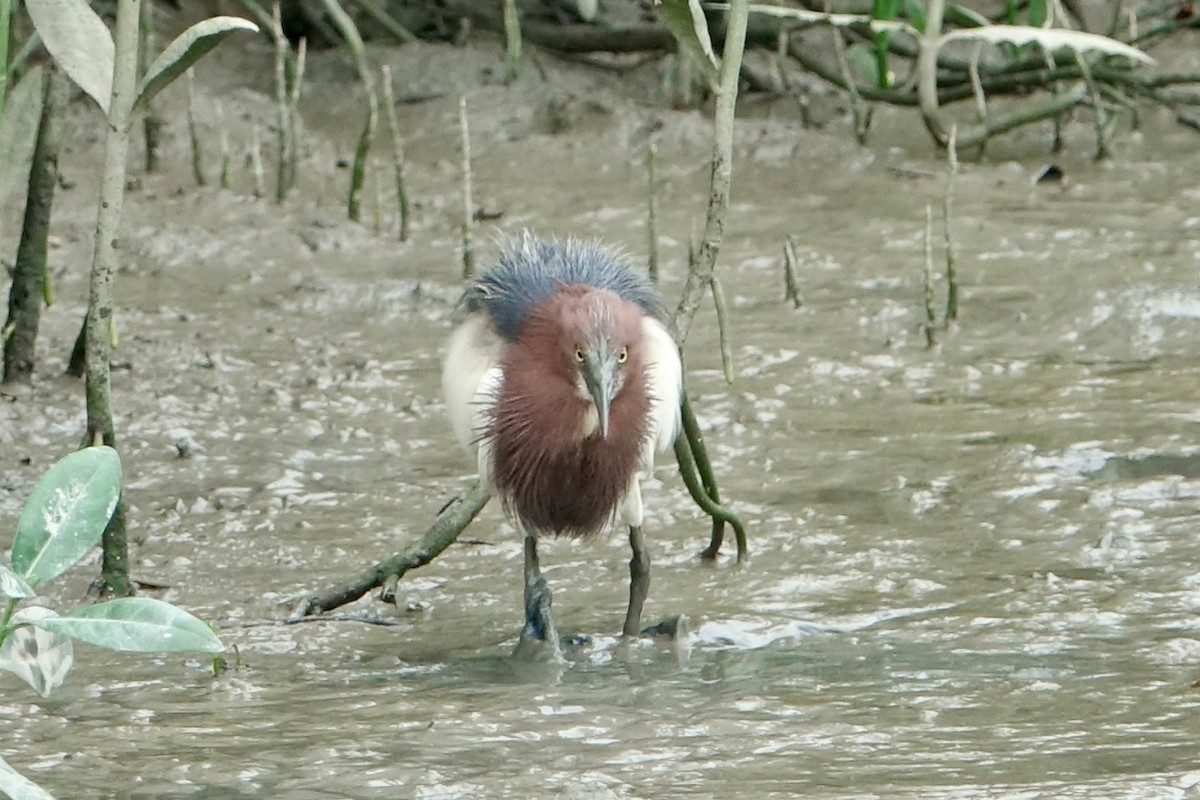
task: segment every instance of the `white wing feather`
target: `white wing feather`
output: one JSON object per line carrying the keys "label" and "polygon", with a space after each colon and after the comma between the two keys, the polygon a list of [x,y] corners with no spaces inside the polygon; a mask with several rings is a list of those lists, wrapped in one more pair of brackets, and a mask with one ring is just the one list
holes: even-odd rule
{"label": "white wing feather", "polygon": [[477,459],[480,477],[487,485],[491,486],[491,452],[485,436],[492,406],[495,402],[501,379],[500,361],[504,347],[503,341],[490,324],[484,311],[472,312],[451,337],[443,366],[442,381],[448,414],[457,439],[464,448]]}

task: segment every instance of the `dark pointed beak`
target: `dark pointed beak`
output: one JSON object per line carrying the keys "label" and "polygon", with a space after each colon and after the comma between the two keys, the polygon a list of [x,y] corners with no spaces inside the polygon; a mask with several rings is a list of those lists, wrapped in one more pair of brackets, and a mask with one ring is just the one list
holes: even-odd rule
{"label": "dark pointed beak", "polygon": [[600,438],[607,438],[609,429],[610,407],[615,392],[617,363],[615,356],[609,353],[601,351],[587,354],[582,371],[585,384],[593,400],[597,410]]}

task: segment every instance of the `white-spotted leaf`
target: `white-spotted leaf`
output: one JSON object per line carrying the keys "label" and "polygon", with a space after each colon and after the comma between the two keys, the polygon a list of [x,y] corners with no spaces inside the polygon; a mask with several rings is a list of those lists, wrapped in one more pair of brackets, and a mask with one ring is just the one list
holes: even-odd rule
{"label": "white-spotted leaf", "polygon": [[33,587],[57,576],[79,561],[99,540],[115,509],[121,490],[121,470],[119,457],[114,449],[102,446],[86,448],[67,455],[54,464],[34,487],[22,511],[12,549],[11,567]]}
{"label": "white-spotted leaf", "polygon": [[133,109],[134,115],[141,110],[163,89],[230,34],[241,31],[259,32],[258,26],[246,19],[228,16],[219,16],[206,19],[193,25],[176,37],[149,67],[141,83]]}
{"label": "white-spotted leaf", "polygon": [[1116,40],[1100,35],[1071,30],[1008,25],[989,25],[989,26],[956,30],[942,36],[938,43],[963,39],[982,40],[994,43],[1008,43],[1022,45],[1034,42],[1047,51],[1070,49],[1076,52],[1098,52],[1125,57],[1146,63],[1154,63],[1153,59],[1144,52]]}
{"label": "white-spotted leaf", "polygon": [[21,576],[4,565],[0,564],[0,598],[11,599],[20,599],[34,596],[35,592]]}
{"label": "white-spotted leaf", "polygon": [[76,609],[61,617],[35,622],[38,626],[100,647],[129,652],[221,652],[225,647],[208,626],[193,615],[168,603],[151,598],[134,597],[117,599]]}
{"label": "white-spotted leaf", "polygon": [[26,8],[48,52],[80,88],[97,102],[107,116],[109,110],[114,67],[114,42],[107,27],[86,0],[26,0]]}
{"label": "white-spotted leaf", "polygon": [[22,609],[13,615],[10,624],[31,623],[10,632],[0,647],[0,668],[13,673],[30,685],[43,698],[63,684],[73,664],[73,646],[71,640],[64,635],[35,626],[39,621],[56,618],[57,614],[48,608],[31,606]]}
{"label": "white-spotted leaf", "polygon": [[23,776],[0,758],[0,788],[12,800],[54,800],[53,796],[42,789],[34,783]]}

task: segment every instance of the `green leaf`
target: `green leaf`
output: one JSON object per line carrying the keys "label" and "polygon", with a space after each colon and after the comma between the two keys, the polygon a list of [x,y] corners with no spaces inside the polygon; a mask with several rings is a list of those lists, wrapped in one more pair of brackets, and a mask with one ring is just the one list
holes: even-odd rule
{"label": "green leaf", "polygon": [[42,789],[36,784],[23,776],[0,758],[0,791],[7,795],[12,800],[54,800],[53,796]]}
{"label": "green leaf", "polygon": [[1049,51],[1065,48],[1078,52],[1094,51],[1121,56],[1146,63],[1154,63],[1153,59],[1141,51],[1108,37],[1073,30],[1036,28],[1027,26],[991,25],[986,27],[956,30],[942,36],[938,45],[947,41],[967,39],[980,39],[994,43],[1006,42],[1021,45],[1033,42]]}
{"label": "green leaf", "polygon": [[151,598],[132,597],[118,599],[74,610],[61,617],[36,621],[37,626],[104,648],[132,652],[221,652],[225,647],[205,623],[187,612],[168,603]]}
{"label": "green leaf", "polygon": [[0,118],[0,210],[15,187],[21,186],[23,196],[41,113],[44,94],[43,90],[44,72],[42,66],[36,66],[23,76],[13,87],[7,99],[4,111]]}
{"label": "green leaf", "polygon": [[0,563],[0,598],[17,599],[32,597],[35,593],[33,589],[21,576],[4,565]]}
{"label": "green leaf", "polygon": [[1046,23],[1047,15],[1047,5],[1045,0],[1029,0],[1027,15],[1029,25],[1036,27],[1041,27]]}
{"label": "green leaf", "polygon": [[121,469],[119,457],[114,449],[102,446],[82,449],[63,457],[51,467],[33,489],[22,511],[12,549],[11,566],[33,587],[57,576],[79,561],[99,540],[116,506],[121,490]]}
{"label": "green leaf", "polygon": [[40,620],[57,618],[57,614],[49,609],[32,605],[22,609],[12,616],[11,623],[29,623],[10,631],[0,646],[0,668],[13,673],[30,685],[40,696],[45,697],[64,683],[73,663],[73,646],[71,640],[63,635],[33,626]]}
{"label": "green leaf", "polygon": [[228,16],[219,16],[204,20],[192,26],[176,37],[148,68],[139,88],[131,119],[151,101],[157,94],[230,34],[240,31],[259,32],[258,26],[246,19]]}
{"label": "green leaf", "polygon": [[719,63],[712,46],[705,16],[698,0],[663,0],[660,4],[660,14],[665,25],[671,32],[684,55],[700,67],[708,85],[715,90],[719,77]]}
{"label": "green leaf", "polygon": [[97,102],[107,116],[109,110],[114,66],[114,43],[108,28],[85,0],[26,0],[26,8],[48,52],[80,88]]}

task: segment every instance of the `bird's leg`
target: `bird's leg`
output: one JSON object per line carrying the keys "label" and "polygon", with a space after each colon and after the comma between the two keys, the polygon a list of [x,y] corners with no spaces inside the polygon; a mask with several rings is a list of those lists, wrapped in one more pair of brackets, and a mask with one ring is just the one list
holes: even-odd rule
{"label": "bird's leg", "polygon": [[524,541],[524,591],[525,621],[516,650],[518,655],[531,655],[544,654],[548,648],[551,656],[557,655],[559,651],[558,638],[551,614],[551,592],[540,570],[536,538],[527,534]]}
{"label": "bird's leg", "polygon": [[629,603],[622,634],[626,637],[637,637],[640,633],[640,624],[643,606],[648,593],[650,582],[650,558],[640,526],[630,526],[630,543],[632,550],[632,556],[630,562],[630,580]]}

